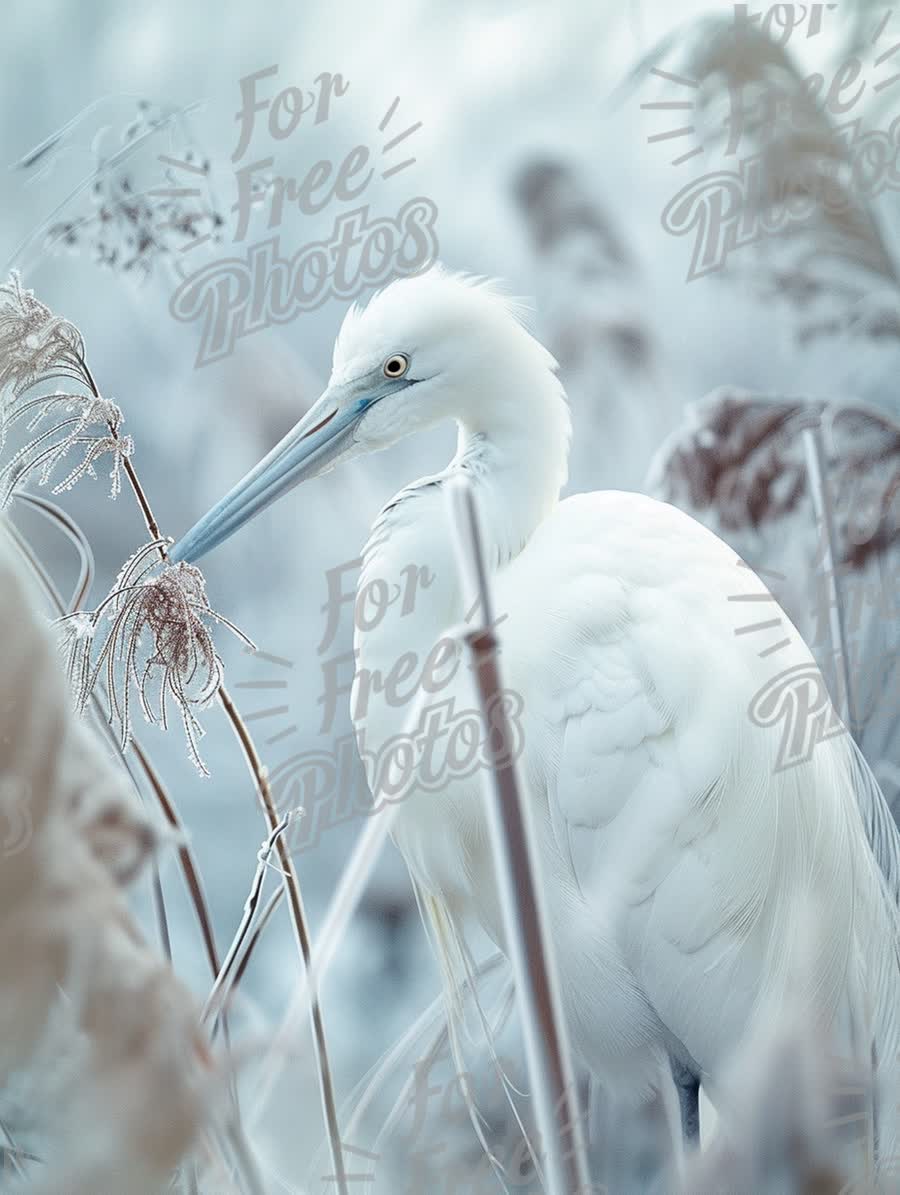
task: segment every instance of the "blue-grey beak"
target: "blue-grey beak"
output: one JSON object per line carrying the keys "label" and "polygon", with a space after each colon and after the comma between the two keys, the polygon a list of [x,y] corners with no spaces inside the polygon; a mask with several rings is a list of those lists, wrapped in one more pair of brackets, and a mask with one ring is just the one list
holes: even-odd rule
{"label": "blue-grey beak", "polygon": [[297,484],[326,470],[331,461],[345,448],[354,428],[368,407],[390,392],[403,387],[404,382],[387,382],[374,393],[346,402],[347,388],[329,388],[291,431],[216,505],[193,526],[168,552],[168,559],[174,563],[181,561],[195,562],[232,535],[242,526]]}

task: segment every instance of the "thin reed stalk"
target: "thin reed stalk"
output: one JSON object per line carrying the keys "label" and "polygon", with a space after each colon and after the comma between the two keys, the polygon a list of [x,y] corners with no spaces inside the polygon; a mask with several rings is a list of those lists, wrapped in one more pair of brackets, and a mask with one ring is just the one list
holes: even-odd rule
{"label": "thin reed stalk", "polygon": [[447,481],[447,495],[466,609],[477,599],[482,625],[463,634],[472,656],[485,727],[490,713],[496,733],[484,736],[490,765],[487,770],[486,801],[491,846],[509,956],[513,969],[535,1111],[546,1157],[545,1174],[550,1195],[574,1195],[591,1191],[583,1126],[557,974],[541,893],[539,862],[529,816],[508,744],[513,742],[500,698],[502,692],[491,603],[478,516],[470,483],[460,475]]}
{"label": "thin reed stalk", "polygon": [[[220,967],[212,920],[197,864],[191,848],[186,840],[185,829],[175,806],[151,762],[138,741],[132,740],[132,749],[170,827],[179,840],[176,851],[189,895],[198,919],[206,955],[214,980]],[[110,737],[115,743],[115,736],[110,733]]]}
{"label": "thin reed stalk", "polygon": [[[297,1025],[301,1023],[318,1001],[317,993],[357,907],[399,810],[399,804],[389,804],[369,819],[344,869],[326,914],[306,969],[278,1030],[272,1039],[262,1064],[260,1084],[255,1099],[253,1111],[254,1120],[263,1113],[294,1037]],[[418,718],[419,706],[414,703],[414,717]]]}
{"label": "thin reed stalk", "polygon": [[231,975],[227,982],[222,998],[222,1010],[211,1031],[211,1037],[214,1037],[219,1023],[219,1018],[223,1018],[229,1000],[241,981],[255,949],[272,916],[281,902],[285,891],[283,886],[278,886],[271,894],[249,935],[238,951]]}
{"label": "thin reed stalk", "polygon": [[816,413],[801,430],[814,513],[821,542],[821,566],[828,592],[829,606],[828,625],[835,670],[833,679],[836,689],[835,700],[842,718],[849,732],[854,735],[859,733],[847,646],[845,606],[841,589],[840,568],[835,547],[836,539],[831,491],[826,478],[826,456],[822,436],[821,417]]}
{"label": "thin reed stalk", "polygon": [[201,1019],[204,1023],[213,1016],[217,1022],[221,1010],[226,1004],[230,987],[230,978],[233,967],[250,930],[260,899],[270,857],[277,840],[288,826],[290,817],[285,815],[258,852],[258,862],[251,889],[245,902],[242,918],[202,1011]]}
{"label": "thin reed stalk", "polygon": [[67,606],[63,607],[61,600],[56,603],[60,608],[60,613],[69,613],[81,608],[92,585],[95,569],[93,555],[89,544],[74,521],[56,504],[42,496],[19,490],[15,495],[18,500],[36,509],[46,518],[55,523],[58,528],[74,546],[79,556],[79,575],[73,595]]}

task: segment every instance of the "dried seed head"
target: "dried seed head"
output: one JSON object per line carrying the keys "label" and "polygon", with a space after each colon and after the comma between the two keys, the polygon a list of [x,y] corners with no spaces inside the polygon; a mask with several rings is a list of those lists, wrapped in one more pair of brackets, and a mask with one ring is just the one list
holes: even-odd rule
{"label": "dried seed head", "polygon": [[196,744],[203,732],[193,710],[210,702],[223,680],[223,665],[206,621],[221,623],[250,647],[252,643],[234,625],[210,608],[201,571],[184,561],[174,565],[157,558],[165,541],[154,541],[146,545],[127,562],[108,597],[91,613],[79,612],[61,620],[65,634],[63,645],[79,708],[83,709],[105,676],[108,718],[119,729],[123,748],[131,739],[131,690],[135,689],[146,719],[168,726],[167,702],[170,697],[180,710],[191,758],[202,773],[207,774]]}
{"label": "dried seed head", "polygon": [[[123,141],[132,143],[127,166],[122,160],[106,161],[98,157],[89,208],[48,225],[44,239],[46,249],[88,253],[98,265],[147,279],[155,269],[165,265],[180,276],[179,255],[202,244],[221,242],[226,221],[212,188],[210,161],[186,147],[167,160],[173,165],[165,171],[167,187],[146,189],[139,183],[143,173],[136,148],[168,124],[171,116],[155,106],[139,104],[136,116],[122,131]],[[185,170],[191,185],[185,187]]]}

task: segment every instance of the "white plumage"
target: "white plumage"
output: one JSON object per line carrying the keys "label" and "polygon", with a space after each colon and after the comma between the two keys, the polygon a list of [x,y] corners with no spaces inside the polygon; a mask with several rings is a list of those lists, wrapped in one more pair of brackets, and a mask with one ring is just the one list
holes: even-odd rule
{"label": "white plumage", "polygon": [[[881,798],[845,732],[817,742],[807,760],[778,769],[782,726],[758,726],[748,712],[759,690],[795,664],[815,668],[809,651],[757,578],[721,540],[677,509],[633,493],[582,494],[560,502],[570,435],[568,408],[551,359],[492,288],[438,271],[393,284],[346,320],[337,341],[330,387],[293,433],[175,548],[175,559],[196,558],[297,481],[446,417],[458,420],[460,445],[447,471],[403,489],[378,517],[365,551],[360,587],[377,578],[401,587],[411,567],[429,570],[412,609],[395,601],[376,627],[356,633],[359,669],[354,718],[373,786],[380,783],[373,764],[426,708],[451,701],[456,715],[475,703],[471,674],[462,666],[437,690],[401,700],[446,629],[465,620],[440,491],[447,474],[465,469],[476,489],[491,566],[505,683],[521,700],[521,763],[538,830],[549,914],[571,1034],[579,1059],[621,1094],[638,1098],[661,1080],[669,1055],[699,1077],[713,1096],[726,1059],[757,1018],[772,1017],[798,985],[839,1051],[877,1060],[882,1096],[878,1133],[885,1157],[897,1145],[895,1098],[886,1094],[898,1060],[898,837]],[[406,795],[393,832],[420,891],[447,969],[462,959],[463,918],[472,913],[501,947],[503,940],[477,772],[462,777],[447,758],[449,734],[434,745],[428,768],[447,777],[440,786],[421,784]],[[377,685],[411,652],[401,685]],[[808,912],[819,918],[825,932],[810,941]],[[392,380],[385,363],[399,355],[404,374]],[[745,628],[780,618],[778,633]]]}

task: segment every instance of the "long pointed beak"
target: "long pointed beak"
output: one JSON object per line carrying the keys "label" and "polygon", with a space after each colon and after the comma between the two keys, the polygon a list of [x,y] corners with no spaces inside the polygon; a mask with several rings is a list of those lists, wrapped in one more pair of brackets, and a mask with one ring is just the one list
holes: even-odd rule
{"label": "long pointed beak", "polygon": [[344,447],[353,427],[372,403],[382,397],[383,393],[359,398],[347,406],[340,405],[340,391],[328,389],[317,401],[302,420],[222,499],[205,515],[168,551],[170,562],[188,561],[196,562],[281,496],[304,480],[323,472]]}

